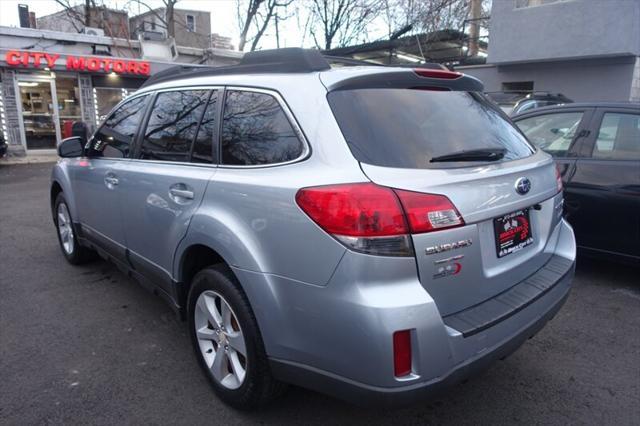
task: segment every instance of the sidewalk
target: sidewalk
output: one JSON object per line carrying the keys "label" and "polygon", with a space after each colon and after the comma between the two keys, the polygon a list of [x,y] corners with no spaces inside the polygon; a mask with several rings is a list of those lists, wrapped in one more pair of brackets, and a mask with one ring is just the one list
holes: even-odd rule
{"label": "sidewalk", "polygon": [[59,158],[56,153],[43,153],[41,154],[30,154],[26,156],[5,156],[4,158],[0,158],[0,166],[5,165],[27,164],[42,163],[56,162]]}

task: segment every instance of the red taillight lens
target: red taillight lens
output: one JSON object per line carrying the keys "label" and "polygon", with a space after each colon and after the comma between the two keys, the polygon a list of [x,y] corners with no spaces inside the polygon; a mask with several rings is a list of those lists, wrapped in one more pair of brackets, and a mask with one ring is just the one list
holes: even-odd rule
{"label": "red taillight lens", "polygon": [[393,344],[394,366],[394,375],[397,377],[405,376],[411,373],[412,356],[411,355],[411,334],[410,330],[401,330],[403,331],[398,331],[393,334]]}
{"label": "red taillight lens", "polygon": [[409,233],[420,233],[462,225],[463,221],[456,209],[445,196],[396,190],[371,183],[358,183],[313,187],[300,189],[296,195],[296,202],[305,213],[325,231],[353,250],[370,254],[394,256],[410,256],[414,254]]}
{"label": "red taillight lens", "polygon": [[402,209],[398,200],[391,189],[379,186],[372,183],[350,184],[305,188],[301,189],[296,195],[296,200],[299,206],[317,223],[327,232],[336,235],[362,237],[368,237],[398,235],[408,233]]}
{"label": "red taillight lens", "polygon": [[464,221],[455,207],[447,197],[442,195],[419,193],[410,191],[398,190],[394,190],[401,202],[407,217],[411,233],[422,233],[464,225]]}
{"label": "red taillight lens", "polygon": [[435,69],[414,69],[414,71],[418,76],[430,78],[445,79],[454,79],[461,78],[463,74],[461,73],[452,71]]}
{"label": "red taillight lens", "polygon": [[562,177],[560,170],[560,166],[556,164],[556,170],[555,168],[556,174],[556,178],[557,188],[558,192],[561,192],[563,190],[563,186]]}

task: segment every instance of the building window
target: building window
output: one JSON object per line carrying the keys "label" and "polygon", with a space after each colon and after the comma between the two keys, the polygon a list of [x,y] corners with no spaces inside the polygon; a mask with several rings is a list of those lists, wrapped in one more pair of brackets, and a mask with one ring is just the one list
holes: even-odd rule
{"label": "building window", "polygon": [[502,92],[520,92],[525,93],[532,92],[534,87],[534,81],[526,81],[522,82],[502,82]]}
{"label": "building window", "polygon": [[191,32],[195,32],[196,30],[196,22],[195,17],[196,16],[187,14],[186,17],[186,27],[187,31]]}
{"label": "building window", "polygon": [[155,21],[151,21],[151,30],[154,31],[156,30],[156,25]]}
{"label": "building window", "polygon": [[515,8],[517,9],[526,8],[544,5],[563,2],[570,1],[572,0],[515,0]]}

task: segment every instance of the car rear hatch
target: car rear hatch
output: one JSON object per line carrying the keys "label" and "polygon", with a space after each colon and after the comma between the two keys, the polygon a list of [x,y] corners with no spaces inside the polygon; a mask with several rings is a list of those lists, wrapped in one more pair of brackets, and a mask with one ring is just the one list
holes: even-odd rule
{"label": "car rear hatch", "polygon": [[[504,292],[542,267],[551,255],[545,248],[558,220],[557,210],[561,197],[555,197],[559,191],[555,166],[549,156],[534,149],[501,111],[476,91],[455,90],[460,87],[469,89],[462,81],[448,87],[446,79],[426,78],[422,85],[416,84],[415,76],[409,75],[407,84],[395,83],[395,87],[356,85],[334,85],[339,90],[329,90],[328,99],[346,141],[369,179],[376,184],[400,190],[447,196],[465,223],[411,234],[421,283],[433,298],[443,316],[463,310]],[[441,85],[435,88],[433,80]]]}

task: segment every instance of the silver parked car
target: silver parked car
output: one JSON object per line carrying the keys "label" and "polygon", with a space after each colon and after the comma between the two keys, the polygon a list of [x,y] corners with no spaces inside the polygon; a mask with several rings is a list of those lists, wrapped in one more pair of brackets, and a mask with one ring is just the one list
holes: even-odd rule
{"label": "silver parked car", "polygon": [[474,78],[445,70],[363,66],[333,67],[316,50],[284,49],[246,54],[240,65],[221,68],[176,68],[152,77],[140,90],[117,106],[85,144],[80,138],[69,138],[58,147],[61,158],[52,172],[51,205],[63,254],[73,265],[87,260],[96,252],[167,300],[188,322],[196,355],[218,396],[235,407],[252,408],[266,404],[291,383],[361,403],[405,403],[425,398],[430,392],[464,379],[494,360],[503,358],[543,327],[567,299],[574,271],[576,249],[573,231],[562,217],[562,183],[550,156],[535,148],[482,93],[482,84]]}

